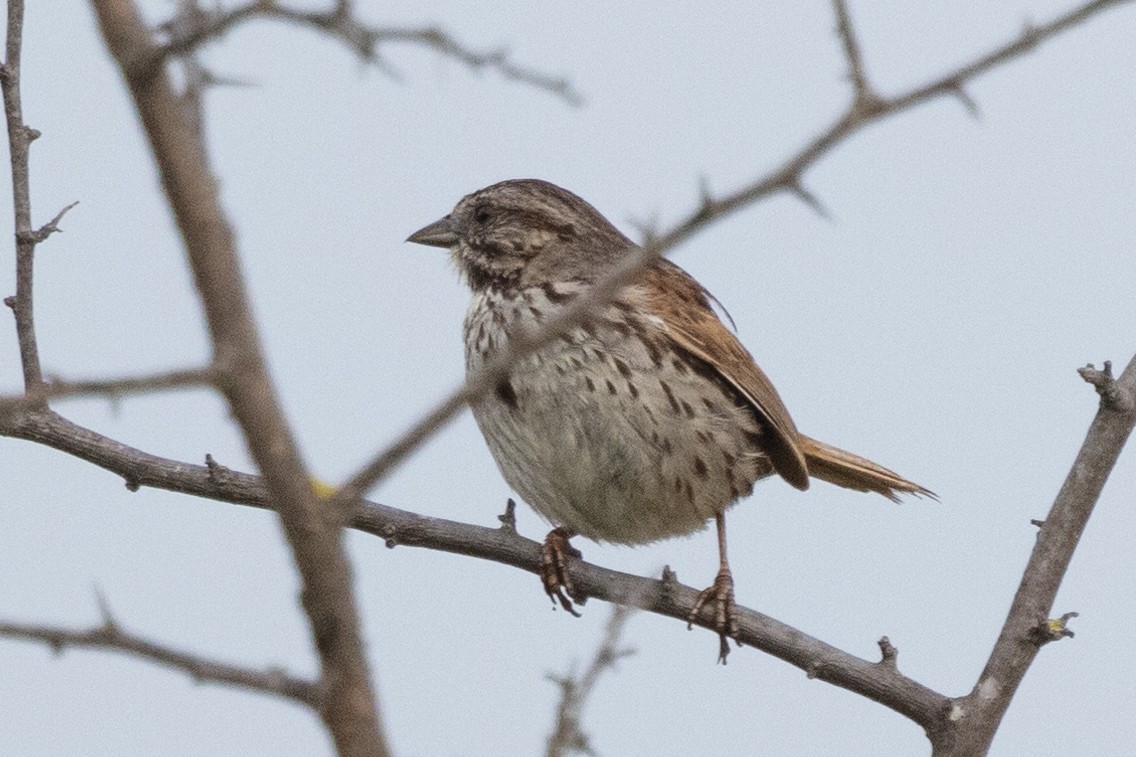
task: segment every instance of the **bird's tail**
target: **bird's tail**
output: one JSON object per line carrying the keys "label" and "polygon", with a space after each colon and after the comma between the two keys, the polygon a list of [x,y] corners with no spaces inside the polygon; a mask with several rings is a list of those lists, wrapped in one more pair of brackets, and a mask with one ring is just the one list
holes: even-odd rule
{"label": "bird's tail", "polygon": [[933,492],[867,459],[803,435],[799,437],[801,449],[806,458],[809,476],[852,490],[876,492],[897,503],[901,493],[938,498]]}

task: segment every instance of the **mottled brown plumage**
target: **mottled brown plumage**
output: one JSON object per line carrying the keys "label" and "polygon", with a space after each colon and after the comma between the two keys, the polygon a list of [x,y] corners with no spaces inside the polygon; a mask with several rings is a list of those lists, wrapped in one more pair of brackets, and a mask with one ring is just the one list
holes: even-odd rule
{"label": "mottled brown plumage", "polygon": [[[473,414],[506,480],[533,507],[556,526],[545,544],[544,581],[548,594],[574,613],[570,598],[580,601],[566,570],[569,538],[576,533],[600,541],[639,544],[696,531],[713,518],[718,526],[721,568],[713,585],[702,594],[690,618],[711,602],[725,660],[727,635],[734,633],[733,586],[726,556],[724,511],[774,472],[799,490],[808,488],[810,475],[858,491],[874,491],[894,500],[899,493],[930,494],[928,490],[868,460],[801,435],[768,377],[712,310],[708,293],[680,267],[660,258],[583,323],[515,365],[506,381],[473,406]],[[413,234],[408,241],[447,248],[473,293],[464,328],[467,371],[475,371],[519,329],[535,329],[583,294],[637,247],[589,204],[566,190],[536,179],[497,183],[463,198],[449,215]]]}

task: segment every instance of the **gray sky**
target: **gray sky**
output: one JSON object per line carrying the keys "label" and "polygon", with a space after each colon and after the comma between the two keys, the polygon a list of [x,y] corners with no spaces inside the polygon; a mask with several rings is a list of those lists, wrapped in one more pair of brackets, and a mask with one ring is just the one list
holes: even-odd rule
{"label": "gray sky", "polygon": [[[722,301],[804,432],[871,457],[938,492],[942,501],[898,505],[817,483],[807,494],[770,480],[730,514],[731,555],[739,601],[859,656],[877,657],[876,639],[889,635],[904,673],[950,696],[968,692],[988,655],[1035,537],[1030,518],[1043,518],[1093,417],[1097,397],[1073,369],[1108,359],[1123,367],[1136,348],[1136,268],[1131,261],[1136,187],[1136,23],[1130,7],[1109,13],[973,84],[980,120],[943,98],[857,134],[806,174],[806,183],[832,213],[829,222],[792,198],[774,198],[713,226],[672,255]],[[376,24],[440,23],[473,48],[509,47],[515,62],[571,78],[588,102],[576,110],[547,94],[406,46],[384,50],[400,81],[363,66],[332,40],[265,22],[233,33],[204,56],[214,72],[252,83],[208,96],[209,141],[282,398],[314,472],[332,482],[345,476],[460,381],[460,325],[468,297],[443,253],[401,242],[472,190],[507,177],[544,177],[582,195],[634,237],[636,219],[672,223],[695,206],[700,178],[724,192],[762,174],[830,123],[848,99],[830,4],[519,3],[358,3]],[[157,491],[127,492],[118,478],[46,448],[0,438],[0,616],[72,625],[97,623],[93,586],[101,587],[122,625],[165,642],[230,661],[312,674],[315,666],[290,560],[271,514]],[[67,377],[116,376],[202,364],[208,353],[199,307],[132,109],[84,4],[56,0],[29,4],[25,49],[25,120],[44,134],[33,146],[33,209],[40,224],[73,199],[82,202],[38,254],[37,323],[45,369]],[[592,601],[578,620],[551,608],[534,576],[494,564],[384,544],[351,534],[359,600],[389,735],[400,755],[530,754],[542,751],[558,690],[544,678],[587,656],[602,633],[608,607]],[[917,725],[750,648],[717,667],[714,635],[642,613],[630,621],[625,642],[639,651],[600,685],[584,721],[600,754],[928,754]],[[0,646],[0,755],[320,755],[331,749],[317,721],[304,710],[269,698],[192,682],[139,660],[4,641]],[[994,754],[1129,754],[1136,679],[1133,601],[1136,460],[1129,450],[1113,473],[1057,599],[1056,614],[1076,609],[1075,638],[1043,649],[1004,721]],[[885,96],[927,80],[1071,6],[1072,2],[942,3],[852,2],[870,75]],[[69,418],[152,453],[199,463],[207,451],[230,468],[250,469],[235,427],[217,397],[194,391],[121,401],[71,401],[60,407]],[[427,514],[492,526],[510,493],[466,414],[372,494],[376,501]],[[717,568],[712,532],[636,549],[578,544],[598,564],[647,575],[669,563],[686,584],[706,585]],[[5,319],[0,388],[13,392],[20,382],[13,331]],[[540,539],[546,525],[522,508],[520,532]],[[0,260],[0,290],[13,291],[10,244]],[[155,20],[174,4],[148,2]]]}

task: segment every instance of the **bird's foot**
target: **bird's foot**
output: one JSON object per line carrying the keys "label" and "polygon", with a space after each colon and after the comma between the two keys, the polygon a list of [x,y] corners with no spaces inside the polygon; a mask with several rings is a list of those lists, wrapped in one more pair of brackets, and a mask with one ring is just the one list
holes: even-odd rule
{"label": "bird's foot", "polygon": [[581,558],[581,553],[570,544],[569,540],[574,534],[567,529],[559,526],[548,533],[543,544],[541,554],[541,579],[546,593],[555,605],[558,601],[562,608],[574,616],[580,617],[573,604],[583,605],[587,597],[578,591],[567,569],[567,557]]}
{"label": "bird's foot", "polygon": [[697,619],[704,605],[711,603],[714,610],[714,628],[718,633],[720,642],[718,662],[725,665],[730,651],[728,641],[729,637],[738,635],[738,627],[735,606],[733,580],[729,569],[724,567],[718,573],[712,585],[700,593],[693,608],[688,616],[688,630]]}

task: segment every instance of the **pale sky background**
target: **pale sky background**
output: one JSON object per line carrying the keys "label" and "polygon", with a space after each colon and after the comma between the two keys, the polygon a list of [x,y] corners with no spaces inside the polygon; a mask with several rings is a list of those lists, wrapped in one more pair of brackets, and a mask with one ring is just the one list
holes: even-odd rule
{"label": "pale sky background", "polygon": [[[833,215],[828,222],[792,198],[773,198],[713,226],[672,255],[719,298],[805,432],[871,457],[940,493],[941,502],[891,503],[818,483],[805,495],[770,480],[731,513],[729,536],[739,601],[857,655],[877,659],[876,639],[889,635],[905,673],[949,696],[969,692],[993,644],[1035,537],[1030,518],[1044,518],[1098,404],[1074,369],[1110,358],[1120,368],[1136,351],[1136,139],[1136,7],[1109,12],[970,86],[982,118],[944,98],[865,130],[822,160],[805,179]],[[634,219],[671,223],[695,206],[700,177],[722,192],[759,176],[832,121],[850,97],[829,2],[800,3],[357,3],[375,24],[440,23],[473,49],[509,46],[515,62],[571,78],[588,102],[576,110],[547,94],[406,46],[383,49],[400,82],[362,65],[337,42],[274,23],[258,23],[231,34],[204,55],[213,72],[252,83],[208,96],[209,141],[282,400],[315,473],[339,481],[460,381],[460,327],[468,296],[443,252],[402,243],[470,191],[504,178],[543,177],[578,192],[634,237]],[[84,627],[97,621],[95,585],[128,629],[217,659],[310,674],[316,669],[291,561],[273,514],[149,489],[131,495],[117,477],[47,448],[0,438],[0,616]],[[81,202],[37,256],[37,322],[44,368],[65,377],[115,377],[202,364],[209,354],[198,302],[133,111],[85,3],[56,0],[28,4],[24,75],[25,120],[44,134],[33,146],[33,209],[41,224],[74,199]],[[587,657],[601,635],[609,608],[593,600],[578,620],[551,608],[535,576],[494,564],[349,535],[359,601],[389,737],[400,756],[541,753],[559,690],[544,677]],[[920,728],[895,713],[749,648],[716,667],[714,634],[641,613],[629,622],[625,642],[639,651],[603,680],[586,712],[585,727],[601,755],[928,755]],[[0,755],[325,755],[331,745],[313,714],[285,701],[208,684],[123,656],[0,641]],[[1076,637],[1043,649],[1007,715],[992,754],[1131,755],[1136,705],[1136,456],[1129,448],[1110,480],[1057,599],[1055,614],[1077,610]],[[1073,1],[951,2],[851,2],[870,75],[885,95],[922,82],[1071,7]],[[200,464],[207,451],[228,467],[250,469],[235,426],[214,394],[201,390],[122,400],[59,403],[67,417],[149,452]],[[371,495],[382,503],[427,514],[492,526],[510,493],[467,413]],[[646,575],[670,563],[685,583],[703,587],[717,570],[713,534],[630,549],[578,541],[589,561]],[[5,308],[0,345],[0,392],[20,386],[14,333]],[[11,242],[0,257],[0,291],[13,292]],[[540,539],[546,525],[522,507],[519,530]],[[146,3],[155,20],[175,4]]]}

